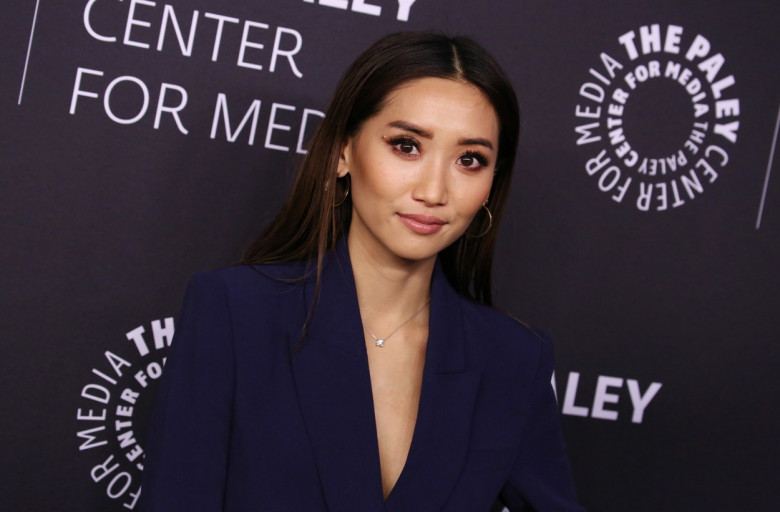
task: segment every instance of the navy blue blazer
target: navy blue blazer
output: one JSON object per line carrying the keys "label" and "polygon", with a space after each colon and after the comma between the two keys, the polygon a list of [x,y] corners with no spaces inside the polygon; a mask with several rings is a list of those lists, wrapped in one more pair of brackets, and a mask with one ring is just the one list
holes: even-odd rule
{"label": "navy blue blazer", "polygon": [[510,510],[579,511],[559,425],[559,415],[550,382],[553,362],[550,343],[513,319],[461,296],[450,287],[438,263],[432,279],[429,333],[418,416],[406,465],[388,499],[383,498],[374,411],[365,341],[346,243],[342,241],[326,262],[322,277],[321,294],[307,337],[294,352],[313,297],[313,277],[301,281],[303,264],[286,264],[258,267],[242,266],[198,274],[191,280],[161,383],[148,434],[141,504],[143,512],[320,512],[366,512],[489,511],[499,495]]}

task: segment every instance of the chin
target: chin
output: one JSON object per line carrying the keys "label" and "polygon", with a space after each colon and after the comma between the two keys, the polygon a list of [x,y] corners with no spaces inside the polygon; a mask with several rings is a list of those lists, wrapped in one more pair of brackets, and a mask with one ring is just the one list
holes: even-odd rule
{"label": "chin", "polygon": [[421,261],[430,259],[435,257],[457,239],[451,240],[436,240],[432,239],[412,240],[404,244],[394,244],[393,251],[399,258],[410,261]]}

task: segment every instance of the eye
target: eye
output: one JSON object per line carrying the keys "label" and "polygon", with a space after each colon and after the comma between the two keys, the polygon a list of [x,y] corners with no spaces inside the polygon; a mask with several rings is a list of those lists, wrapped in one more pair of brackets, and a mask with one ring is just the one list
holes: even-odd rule
{"label": "eye", "polygon": [[483,167],[487,166],[488,162],[487,158],[482,154],[478,152],[474,151],[468,151],[460,156],[458,159],[459,164],[467,169],[472,170],[478,170]]}
{"label": "eye", "polygon": [[419,142],[413,138],[408,136],[399,137],[393,138],[387,141],[390,146],[397,152],[405,156],[418,156],[420,153],[419,146]]}

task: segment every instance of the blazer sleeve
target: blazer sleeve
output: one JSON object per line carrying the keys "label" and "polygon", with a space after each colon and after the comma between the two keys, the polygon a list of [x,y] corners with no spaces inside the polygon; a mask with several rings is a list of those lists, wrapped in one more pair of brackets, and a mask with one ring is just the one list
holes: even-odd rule
{"label": "blazer sleeve", "polygon": [[509,479],[500,494],[500,499],[511,512],[581,512],[585,511],[578,503],[561,429],[558,408],[551,382],[554,363],[551,340],[544,336],[540,358],[529,395],[530,405],[528,420],[522,431],[522,441]]}
{"label": "blazer sleeve", "polygon": [[234,358],[229,304],[225,283],[217,273],[199,273],[192,278],[187,288],[183,307],[160,383],[147,437],[140,506],[141,512],[217,512],[222,510],[230,432],[233,395]]}

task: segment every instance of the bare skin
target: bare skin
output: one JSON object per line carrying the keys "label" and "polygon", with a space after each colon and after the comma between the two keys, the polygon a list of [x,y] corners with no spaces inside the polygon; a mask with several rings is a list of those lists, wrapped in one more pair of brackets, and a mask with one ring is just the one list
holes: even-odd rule
{"label": "bare skin", "polygon": [[[409,336],[391,340],[396,346],[388,342],[386,353],[392,353],[389,357],[384,353],[380,354],[375,346],[368,352],[369,363],[377,429],[383,494],[386,499],[397,482],[406,463],[417,419],[419,400],[421,391],[427,333],[427,326],[419,326],[415,329],[410,328]],[[373,338],[366,341],[370,350],[373,344]]]}
{"label": "bare skin", "polygon": [[[353,212],[348,238],[348,244],[364,331],[374,404],[383,494],[386,499],[397,482],[406,463],[416,424],[428,336],[429,306],[419,311],[429,298],[430,285],[437,254],[456,240],[465,230],[490,193],[498,146],[498,122],[493,107],[479,90],[471,84],[436,78],[425,78],[406,83],[389,95],[383,109],[365,122],[360,130],[344,144],[339,162],[338,176],[350,175]],[[366,327],[387,342],[380,349]]]}
{"label": "bare skin", "polygon": [[[427,342],[429,313],[427,305],[419,314],[392,335],[380,349],[373,338],[364,330],[373,396],[383,493],[386,499],[397,482],[405,465],[416,425]],[[404,276],[405,272],[392,272],[385,268],[369,270],[370,266],[358,264],[354,269],[361,312],[365,324],[378,336],[385,336],[421,308],[427,299],[431,270],[421,269],[418,275],[408,275]],[[376,292],[384,287],[382,296],[395,298],[381,299]],[[380,287],[379,282],[386,279],[390,286]],[[387,308],[388,303],[396,307]]]}

